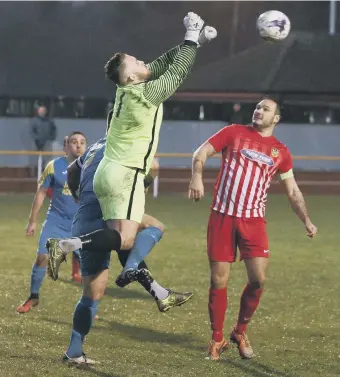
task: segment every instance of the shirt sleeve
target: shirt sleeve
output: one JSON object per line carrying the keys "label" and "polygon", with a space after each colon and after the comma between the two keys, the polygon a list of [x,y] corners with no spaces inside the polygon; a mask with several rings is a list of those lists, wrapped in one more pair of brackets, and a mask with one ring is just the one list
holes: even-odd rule
{"label": "shirt sleeve", "polygon": [[147,82],[144,89],[144,95],[146,99],[157,107],[172,95],[173,95],[187,77],[191,70],[195,61],[197,49],[197,45],[187,40],[178,53],[173,62],[165,72],[158,79]]}
{"label": "shirt sleeve", "polygon": [[155,60],[151,62],[146,65],[151,72],[151,80],[153,80],[157,79],[166,72],[166,71],[169,67],[173,63],[179,52],[181,48],[180,44],[159,57]]}
{"label": "shirt sleeve", "polygon": [[220,152],[227,147],[230,143],[235,130],[235,126],[226,126],[216,133],[209,138],[208,141],[214,148],[216,152]]}
{"label": "shirt sleeve", "polygon": [[284,157],[281,163],[278,168],[281,180],[283,180],[289,178],[293,176],[293,164],[292,157],[288,149],[287,150],[286,148]]}
{"label": "shirt sleeve", "polygon": [[54,178],[54,161],[50,161],[46,166],[39,180],[39,187],[43,187],[46,189],[47,189],[53,186]]}

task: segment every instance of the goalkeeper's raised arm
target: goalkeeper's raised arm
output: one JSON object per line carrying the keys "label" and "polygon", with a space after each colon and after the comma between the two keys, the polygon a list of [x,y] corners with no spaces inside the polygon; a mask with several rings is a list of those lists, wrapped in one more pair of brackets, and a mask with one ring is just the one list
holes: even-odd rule
{"label": "goalkeeper's raised arm", "polygon": [[150,70],[150,75],[149,80],[153,80],[157,79],[166,72],[166,71],[169,67],[174,61],[180,51],[180,50],[182,46],[178,45],[162,55],[158,58],[151,62],[145,65]]}
{"label": "goalkeeper's raised arm", "polygon": [[[150,75],[149,80],[156,80],[166,72],[174,62],[178,55],[183,45],[183,44],[176,46],[171,49],[150,63],[146,64],[146,66],[150,71]],[[206,26],[199,34],[197,46],[199,47],[206,42],[209,41],[217,36],[216,29],[210,26]],[[187,15],[184,20],[184,25],[188,24],[189,17]],[[187,32],[186,35],[187,38]]]}
{"label": "goalkeeper's raised arm", "polygon": [[184,44],[181,46],[169,51],[167,62],[168,62],[168,67],[158,79],[153,79],[153,75],[151,75],[150,80],[145,86],[144,91],[145,98],[155,105],[158,106],[168,98],[175,93],[178,88],[187,77],[191,70],[195,61],[197,48],[206,41],[213,39],[217,34],[215,29],[207,26],[202,30],[204,21],[199,16],[191,12],[184,18],[184,25],[186,28],[186,33],[184,39]]}

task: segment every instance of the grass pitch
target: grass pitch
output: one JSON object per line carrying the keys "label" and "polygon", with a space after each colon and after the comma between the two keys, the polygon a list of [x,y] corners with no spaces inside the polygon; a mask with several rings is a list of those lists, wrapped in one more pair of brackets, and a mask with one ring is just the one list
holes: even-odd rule
{"label": "grass pitch", "polygon": [[[39,234],[32,238],[25,237],[25,228],[33,195],[1,195],[0,202],[1,265],[0,316],[0,377],[32,376],[41,377],[95,376],[104,377],[211,377],[257,377],[268,376],[291,377],[334,377],[340,375],[339,343],[340,339],[339,219],[340,197],[307,197],[312,219],[319,228],[319,233],[313,241],[304,236],[304,229],[290,209],[287,200],[280,196],[270,196],[267,215],[271,255],[267,282],[261,304],[248,328],[248,333],[256,356],[251,361],[240,360],[236,347],[229,350],[218,363],[204,360],[210,335],[207,306],[209,275],[205,247],[206,225],[209,212],[210,198],[200,203],[189,202],[184,196],[162,196],[156,200],[148,197],[147,212],[162,220],[167,228],[164,236],[147,260],[155,278],[164,286],[179,290],[192,290],[195,297],[182,307],[173,309],[166,314],[159,313],[155,303],[138,284],[122,289],[115,287],[114,280],[121,269],[114,254],[112,260],[111,281],[99,308],[100,321],[96,321],[84,348],[90,357],[100,362],[95,368],[85,371],[66,367],[59,362],[68,343],[74,307],[81,294],[81,287],[70,282],[71,268],[70,263],[62,266],[61,278],[56,283],[47,278],[42,285],[40,307],[24,315],[16,315],[15,308],[27,297],[32,263],[34,259]],[[241,262],[233,266],[228,290],[229,306],[225,326],[227,336],[238,314],[239,298],[246,280],[245,268]]]}

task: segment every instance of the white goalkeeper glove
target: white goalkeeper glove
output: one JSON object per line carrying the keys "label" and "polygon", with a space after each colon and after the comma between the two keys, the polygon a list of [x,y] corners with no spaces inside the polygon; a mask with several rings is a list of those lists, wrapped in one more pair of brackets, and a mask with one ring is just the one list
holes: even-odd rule
{"label": "white goalkeeper glove", "polygon": [[186,28],[185,40],[188,40],[194,42],[198,44],[198,40],[200,35],[201,30],[203,26],[204,22],[201,18],[201,17],[196,14],[192,12],[189,12],[185,17],[183,21],[184,25]]}
{"label": "white goalkeeper glove", "polygon": [[217,36],[217,30],[213,27],[209,26],[205,26],[201,32],[200,33],[198,40],[198,47],[201,47],[203,43],[209,42]]}

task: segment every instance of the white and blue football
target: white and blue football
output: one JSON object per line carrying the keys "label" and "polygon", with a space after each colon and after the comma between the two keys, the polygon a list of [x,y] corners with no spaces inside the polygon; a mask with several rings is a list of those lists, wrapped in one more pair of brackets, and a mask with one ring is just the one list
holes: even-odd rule
{"label": "white and blue football", "polygon": [[271,41],[275,42],[284,40],[290,34],[291,24],[289,18],[283,13],[279,11],[274,10],[270,10],[265,12],[258,17],[256,26],[260,37],[267,41]]}

